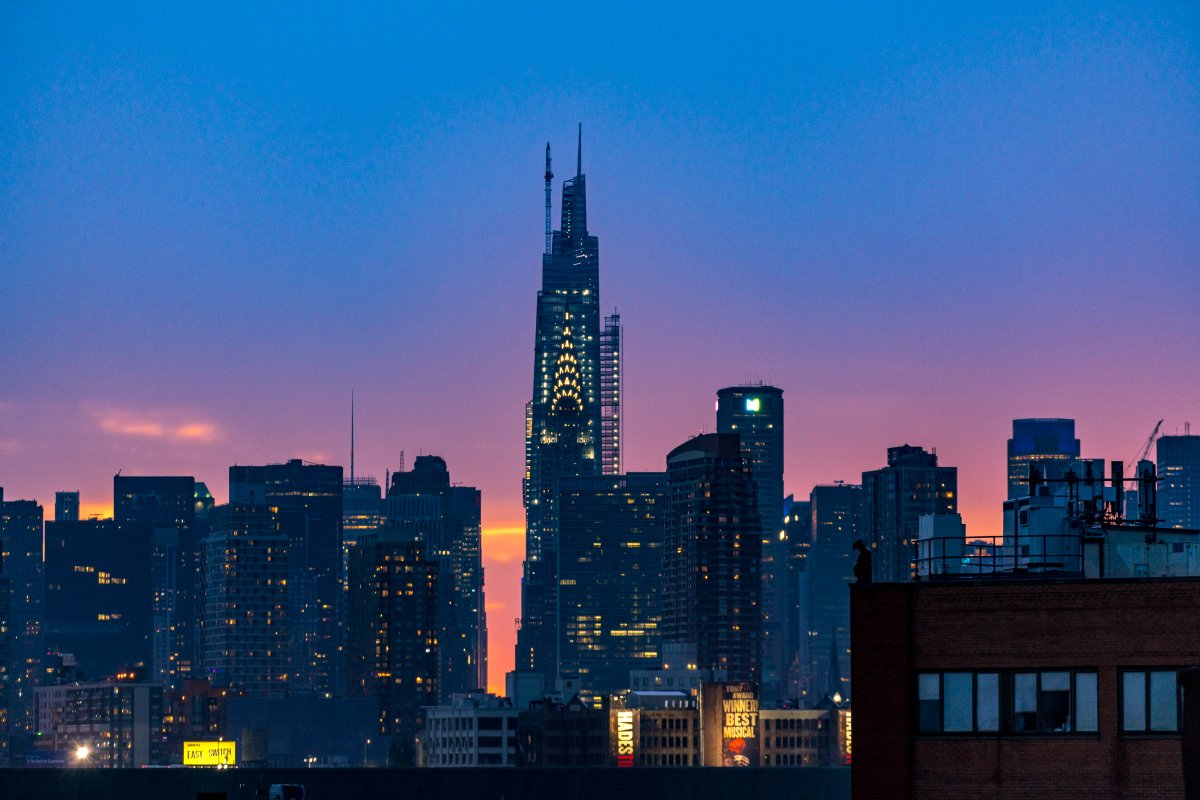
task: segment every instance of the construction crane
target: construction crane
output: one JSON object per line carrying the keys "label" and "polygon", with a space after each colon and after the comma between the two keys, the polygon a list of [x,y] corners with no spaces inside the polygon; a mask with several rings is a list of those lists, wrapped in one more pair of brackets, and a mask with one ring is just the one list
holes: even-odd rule
{"label": "construction crane", "polygon": [[1137,457],[1129,462],[1135,471],[1137,468],[1137,464],[1146,458],[1150,450],[1157,438],[1164,420],[1160,419],[1156,424]]}

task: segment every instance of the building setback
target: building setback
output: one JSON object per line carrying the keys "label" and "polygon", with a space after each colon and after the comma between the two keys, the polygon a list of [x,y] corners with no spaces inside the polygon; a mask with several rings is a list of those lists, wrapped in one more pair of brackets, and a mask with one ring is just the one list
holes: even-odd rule
{"label": "building setback", "polygon": [[661,607],[660,596],[663,547],[663,515],[667,481],[665,473],[630,473],[626,475],[563,480],[560,498],[561,549],[559,554],[561,634],[559,661],[564,672],[579,674],[582,687],[592,694],[607,695],[628,688],[630,671],[659,665],[661,635]]}
{"label": "building setback", "polygon": [[746,681],[757,684],[761,673],[761,523],[757,505],[757,490],[750,462],[743,454],[737,434],[704,434],[673,449],[667,456],[668,487],[663,568],[663,643],[688,649],[689,660],[701,669],[725,669],[729,681]]}
{"label": "building setback", "polygon": [[782,527],[784,491],[784,410],[783,391],[773,386],[752,385],[722,388],[717,394],[716,416],[717,432],[739,434],[743,455],[750,460],[758,494],[762,538],[763,698],[771,701],[784,696],[790,659],[787,651],[788,543],[779,535]]}
{"label": "building setback", "polygon": [[919,529],[919,517],[930,514],[953,514],[957,512],[957,468],[938,466],[937,455],[908,444],[887,449],[887,467],[862,474],[863,510],[863,526],[862,537],[874,551],[873,567],[876,580],[899,581],[911,579]]}

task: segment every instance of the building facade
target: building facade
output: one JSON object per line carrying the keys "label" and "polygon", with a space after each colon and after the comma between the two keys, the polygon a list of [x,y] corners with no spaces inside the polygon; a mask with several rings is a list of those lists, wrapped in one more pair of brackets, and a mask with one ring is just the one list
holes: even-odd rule
{"label": "building facade", "polygon": [[34,699],[33,689],[40,681],[44,644],[43,508],[34,500],[6,500],[0,487],[0,555],[8,590],[6,696],[9,737],[32,734],[34,727],[33,705]]}
{"label": "building facade", "polygon": [[348,691],[352,696],[377,697],[380,703],[379,733],[391,740],[395,765],[414,765],[416,758],[415,735],[424,725],[425,707],[438,705],[439,656],[438,563],[426,555],[425,545],[413,532],[386,526],[360,537],[350,554],[350,605],[348,617]]}
{"label": "building facade", "polygon": [[537,298],[532,396],[526,407],[526,464],[523,491],[526,514],[526,554],[522,584],[522,605],[515,660],[517,670],[540,670],[550,684],[560,670],[555,658],[559,634],[557,560],[560,482],[563,478],[595,476],[620,467],[620,320],[612,317],[605,329],[601,329],[598,239],[587,231],[586,180],[582,171],[581,140],[576,175],[563,183],[560,230],[549,232],[549,189],[552,176],[547,150],[547,248],[542,259],[542,285]]}
{"label": "building facade", "polygon": [[802,634],[806,633],[809,662],[806,679],[808,704],[812,705],[825,695],[850,697],[850,661],[851,645],[849,585],[852,580],[855,555],[851,545],[862,535],[862,486],[839,483],[814,487],[810,496],[812,541],[807,560],[807,585],[808,601],[805,606],[808,616]]}
{"label": "building facade", "polygon": [[266,506],[228,504],[214,507],[209,515],[210,532],[201,542],[203,572],[201,613],[201,665],[204,676],[219,686],[228,686],[254,696],[282,695],[292,687],[289,652],[289,560],[292,544],[282,531],[276,514]]}
{"label": "building facade", "polygon": [[761,575],[761,520],[757,505],[758,492],[750,461],[743,454],[737,434],[704,434],[673,449],[667,456],[668,490],[664,528],[663,642],[690,649],[690,661],[702,669],[724,669],[731,680],[759,683],[762,652]]}
{"label": "building facade", "polygon": [[879,580],[896,581],[911,579],[918,535],[919,517],[930,514],[953,514],[957,512],[957,468],[938,466],[937,454],[908,444],[887,449],[887,467],[862,473],[863,525],[862,537],[873,550],[873,566],[875,578]]}
{"label": "building facade", "polygon": [[1157,440],[1157,473],[1161,481],[1159,485],[1157,511],[1164,527],[1191,529],[1200,529],[1200,435],[1165,435]]}
{"label": "building facade", "polygon": [[423,740],[423,766],[436,768],[492,766],[511,767],[517,764],[517,734],[518,712],[507,699],[477,692],[464,695],[454,695],[449,704],[430,707],[426,711],[426,725]]}
{"label": "building facade", "polygon": [[716,406],[716,432],[739,434],[743,454],[750,460],[758,492],[758,504],[762,528],[762,613],[763,659],[762,692],[765,699],[777,699],[785,694],[789,660],[787,652],[788,584],[787,542],[780,535],[784,495],[784,403],[782,390],[772,386],[729,386],[718,391]]}
{"label": "building facade", "polygon": [[165,764],[167,752],[164,722],[164,691],[161,684],[144,682],[139,674],[121,674],[107,681],[46,686],[36,688],[36,712],[39,748],[70,751],[84,766],[106,768],[136,768]]}
{"label": "building facade", "polygon": [[559,556],[561,634],[557,659],[563,671],[579,675],[584,688],[596,695],[612,694],[628,687],[630,671],[659,665],[661,630],[660,586],[663,551],[663,518],[667,479],[664,473],[632,473],[625,475],[563,480],[560,501],[561,546]]}
{"label": "building facade", "polygon": [[55,493],[55,521],[78,521],[80,512],[80,492],[76,491],[60,491]]}
{"label": "building facade", "polygon": [[1013,436],[1008,441],[1008,499],[1029,495],[1030,468],[1037,465],[1042,476],[1053,480],[1061,479],[1072,461],[1078,459],[1081,454],[1080,440],[1075,436],[1075,420],[1062,418],[1026,418],[1013,420]]}

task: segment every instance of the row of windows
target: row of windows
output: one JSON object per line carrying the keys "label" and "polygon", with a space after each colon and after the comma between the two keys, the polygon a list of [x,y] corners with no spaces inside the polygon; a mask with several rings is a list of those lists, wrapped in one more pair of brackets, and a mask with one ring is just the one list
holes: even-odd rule
{"label": "row of windows", "polygon": [[[920,733],[1090,734],[1098,731],[1097,674],[1095,670],[1051,670],[1043,671],[919,673],[917,687],[918,705],[917,726]],[[1128,670],[1120,672],[1120,731],[1131,734],[1175,733],[1179,731],[1181,699],[1176,670]]]}

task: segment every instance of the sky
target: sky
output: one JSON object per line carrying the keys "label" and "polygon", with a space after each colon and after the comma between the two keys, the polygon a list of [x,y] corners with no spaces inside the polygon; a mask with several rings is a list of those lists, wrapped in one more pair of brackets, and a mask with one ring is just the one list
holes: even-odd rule
{"label": "sky", "polygon": [[662,470],[667,450],[713,424],[717,388],[762,379],[786,392],[786,490],[804,497],[815,483],[857,480],[902,442],[936,448],[941,463],[959,467],[960,507],[972,535],[998,534],[1012,418],[1073,416],[1087,457],[1132,459],[1160,417],[1169,433],[1200,417],[1200,12],[1196,3],[1005,3],[557,4],[71,4],[7,2],[0,9],[0,477],[6,499],[34,498],[52,507],[55,490],[80,489],[85,513],[110,513],[112,474],[192,474],[225,501],[228,466],[298,459],[348,464],[350,392],[357,394],[357,473],[378,476],[423,452],[445,456],[454,481],[482,488],[492,688],[511,666],[523,539],[523,406],[531,394],[534,315],[543,243],[543,156],[550,140],[560,180],[572,170],[576,126],[582,122],[591,232],[600,238],[602,306],[622,314],[626,468]]}

